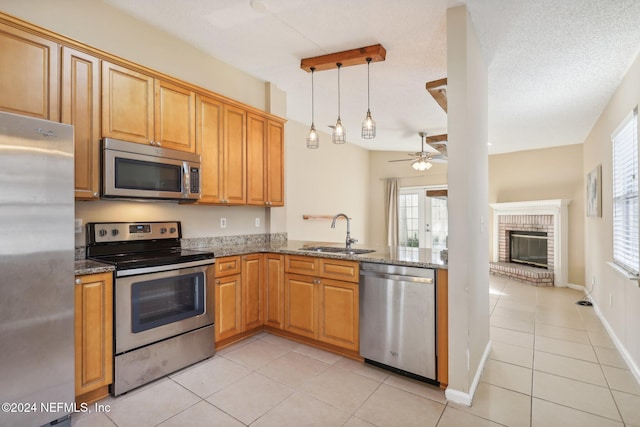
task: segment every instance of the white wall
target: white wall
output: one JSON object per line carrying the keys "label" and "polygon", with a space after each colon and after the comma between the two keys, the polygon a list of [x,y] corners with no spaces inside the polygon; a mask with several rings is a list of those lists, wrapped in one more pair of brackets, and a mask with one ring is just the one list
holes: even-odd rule
{"label": "white wall", "polygon": [[295,122],[288,122],[286,127],[287,155],[286,161],[287,167],[286,185],[287,189],[287,228],[288,238],[292,240],[311,240],[329,242],[344,242],[346,234],[346,223],[342,221],[338,222],[335,229],[330,228],[331,220],[303,220],[303,214],[318,215],[334,215],[338,213],[346,213],[351,219],[351,237],[358,239],[360,244],[368,242],[367,231],[369,221],[368,202],[369,159],[367,150],[352,144],[336,145],[331,142],[331,135],[320,131],[320,149],[306,149],[306,139],[310,125],[305,125]]}
{"label": "white wall", "polygon": [[488,265],[489,261],[488,220],[488,151],[487,146],[488,72],[473,25],[465,7],[456,7],[447,10],[448,126],[449,248],[449,386],[446,393],[448,399],[470,405],[489,347],[489,280]]}
{"label": "white wall", "polygon": [[587,289],[591,289],[594,282],[592,297],[597,311],[601,313],[603,320],[640,382],[640,335],[637,331],[640,324],[640,289],[635,281],[630,280],[608,264],[613,259],[612,250],[612,155],[611,134],[622,121],[640,102],[640,55],[632,65],[601,115],[598,119],[584,143],[583,154],[583,177],[601,163],[602,167],[602,218],[585,217],[585,280]]}

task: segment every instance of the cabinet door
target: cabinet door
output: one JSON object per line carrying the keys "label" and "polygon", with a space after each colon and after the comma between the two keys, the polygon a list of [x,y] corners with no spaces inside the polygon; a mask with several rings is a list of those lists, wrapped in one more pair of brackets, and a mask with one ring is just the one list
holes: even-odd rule
{"label": "cabinet door", "polygon": [[225,104],[224,111],[223,177],[224,198],[223,203],[234,204],[246,204],[246,110]]}
{"label": "cabinet door", "polygon": [[141,73],[103,61],[102,82],[102,136],[120,139],[144,144],[148,144],[154,140],[154,79]]}
{"label": "cabinet door", "polygon": [[242,331],[241,318],[241,275],[238,274],[215,279],[215,314],[214,312],[215,323],[214,329],[216,342],[234,336]]}
{"label": "cabinet door", "polygon": [[266,172],[267,194],[268,206],[284,206],[284,127],[282,123],[269,120],[268,125],[268,133],[266,151]]}
{"label": "cabinet door", "polygon": [[284,329],[291,332],[299,335],[317,339],[317,307],[318,293],[314,282],[318,280],[311,277],[291,274],[285,274],[285,325]]}
{"label": "cabinet door", "polygon": [[65,46],[62,50],[62,68],[61,75],[62,79],[61,96],[61,122],[73,125],[74,130],[75,199],[99,199],[100,170],[100,59]]}
{"label": "cabinet door", "polygon": [[264,262],[262,253],[243,256],[242,267],[242,304],[243,332],[263,325],[263,309],[262,304],[263,296],[262,283]]}
{"label": "cabinet door", "polygon": [[248,114],[247,121],[247,204],[252,205],[266,205],[268,201],[267,196],[267,182],[266,159],[267,154],[266,150],[267,146],[267,119],[263,117],[253,114]]}
{"label": "cabinet door", "polygon": [[356,284],[326,279],[321,279],[319,286],[320,298],[319,321],[318,340],[352,350],[359,351],[359,299],[358,285]]}
{"label": "cabinet door", "polygon": [[194,153],[196,148],[195,139],[195,93],[181,86],[157,79],[155,79],[155,136],[154,141],[163,148],[169,148]]}
{"label": "cabinet door", "polygon": [[265,254],[265,268],[264,299],[264,324],[281,330],[284,326],[284,256],[276,254]]}
{"label": "cabinet door", "polygon": [[30,116],[55,121],[60,120],[59,105],[59,45],[54,42],[20,30],[4,24],[0,24],[0,111]]}
{"label": "cabinet door", "polygon": [[112,316],[113,310],[112,273],[104,273],[76,277],[75,294],[75,394],[78,396],[108,385],[112,382],[113,346]]}
{"label": "cabinet door", "polygon": [[222,195],[223,187],[222,185],[223,173],[222,169],[223,165],[222,159],[223,153],[223,105],[220,101],[200,95],[196,95],[196,151],[201,157],[201,197],[197,203],[221,203],[223,198]]}

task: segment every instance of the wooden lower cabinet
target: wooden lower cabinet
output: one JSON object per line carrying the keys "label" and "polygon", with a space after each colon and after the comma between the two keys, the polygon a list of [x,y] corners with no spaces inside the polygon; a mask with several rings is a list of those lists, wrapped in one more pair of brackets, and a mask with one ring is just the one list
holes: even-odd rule
{"label": "wooden lower cabinet", "polygon": [[306,337],[317,339],[317,327],[318,291],[316,288],[316,281],[318,280],[308,276],[304,276],[293,274],[286,274],[284,290],[285,294],[285,323],[284,330]]}
{"label": "wooden lower cabinet", "polygon": [[319,301],[320,307],[318,311],[318,340],[352,350],[359,350],[359,284],[323,279],[319,282]]}
{"label": "wooden lower cabinet", "polygon": [[263,278],[264,254],[251,254],[242,257],[242,332],[259,327],[263,326],[263,291],[262,286]]}
{"label": "wooden lower cabinet", "polygon": [[278,329],[284,329],[284,307],[285,303],[284,298],[284,256],[278,254],[268,253],[264,255],[265,259],[265,273],[263,287],[264,291],[263,298],[264,306],[263,313],[265,325]]}
{"label": "wooden lower cabinet", "polygon": [[238,334],[242,331],[241,322],[241,287],[242,281],[240,273],[228,276],[220,277],[216,277],[215,282],[215,308],[214,316],[215,322],[214,329],[216,342],[232,337]]}
{"label": "wooden lower cabinet", "polygon": [[356,352],[359,350],[359,263],[352,261],[328,259],[302,256],[288,255],[285,258],[285,283],[284,288],[285,320],[284,329],[289,332],[338,347]]}
{"label": "wooden lower cabinet", "polygon": [[77,276],[75,280],[75,392],[76,402],[90,402],[98,400],[109,395],[108,387],[113,381],[113,285],[112,273],[102,273],[98,274]]}

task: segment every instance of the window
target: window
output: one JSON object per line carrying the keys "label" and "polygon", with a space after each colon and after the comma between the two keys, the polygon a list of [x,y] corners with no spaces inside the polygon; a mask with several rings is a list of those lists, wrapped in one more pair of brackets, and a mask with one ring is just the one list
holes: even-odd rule
{"label": "window", "polygon": [[634,274],[639,274],[639,223],[638,192],[638,135],[637,108],[622,122],[612,136],[613,148],[613,254],[614,262]]}

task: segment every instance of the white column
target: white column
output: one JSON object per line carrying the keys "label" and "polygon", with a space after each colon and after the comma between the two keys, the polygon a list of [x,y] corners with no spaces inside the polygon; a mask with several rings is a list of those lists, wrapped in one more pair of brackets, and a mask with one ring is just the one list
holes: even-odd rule
{"label": "white column", "polygon": [[488,150],[487,146],[488,72],[472,22],[465,6],[447,9],[448,120],[449,250],[449,381],[446,393],[447,399],[460,403],[470,405],[489,350],[489,292],[488,207]]}

